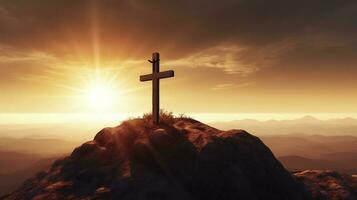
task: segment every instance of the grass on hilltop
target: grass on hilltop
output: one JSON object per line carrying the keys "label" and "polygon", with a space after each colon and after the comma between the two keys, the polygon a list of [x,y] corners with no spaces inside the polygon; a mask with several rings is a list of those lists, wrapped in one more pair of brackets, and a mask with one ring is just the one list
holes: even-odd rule
{"label": "grass on hilltop", "polygon": [[[192,118],[184,114],[180,114],[177,116],[174,115],[173,112],[171,112],[161,109],[160,112],[160,121],[165,123],[168,124],[173,124],[176,120],[183,119],[190,119]],[[142,117],[142,119],[146,120],[147,121],[151,121],[152,119],[152,113],[144,113]]]}

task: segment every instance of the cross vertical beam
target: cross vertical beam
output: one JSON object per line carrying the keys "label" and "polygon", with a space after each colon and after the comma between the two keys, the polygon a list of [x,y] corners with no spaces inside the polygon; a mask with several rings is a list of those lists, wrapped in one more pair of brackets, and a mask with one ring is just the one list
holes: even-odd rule
{"label": "cross vertical beam", "polygon": [[160,94],[159,88],[160,90],[160,79],[174,77],[174,71],[172,70],[160,72],[160,58],[159,53],[156,52],[152,54],[152,60],[149,60],[150,63],[152,63],[152,74],[142,75],[140,77],[140,81],[148,81],[152,80],[152,119],[154,124],[159,124],[160,112],[160,102],[159,98]]}
{"label": "cross vertical beam", "polygon": [[155,77],[155,75],[159,73],[160,69],[160,58],[159,53],[156,52],[152,54],[152,61],[153,73],[154,77],[152,81],[152,118],[154,123],[157,124],[159,123],[160,107],[160,102],[159,98],[160,94],[160,79]]}

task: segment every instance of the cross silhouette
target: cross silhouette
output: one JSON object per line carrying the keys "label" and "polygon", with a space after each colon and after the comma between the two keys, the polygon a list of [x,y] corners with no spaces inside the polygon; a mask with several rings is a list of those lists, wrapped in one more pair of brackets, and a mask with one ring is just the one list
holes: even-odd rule
{"label": "cross silhouette", "polygon": [[156,52],[152,54],[152,60],[149,60],[150,63],[152,63],[152,74],[142,75],[140,77],[140,81],[151,81],[152,79],[152,119],[155,124],[159,124],[159,116],[160,108],[159,97],[160,79],[174,77],[174,71],[172,70],[160,72],[160,62],[159,53]]}

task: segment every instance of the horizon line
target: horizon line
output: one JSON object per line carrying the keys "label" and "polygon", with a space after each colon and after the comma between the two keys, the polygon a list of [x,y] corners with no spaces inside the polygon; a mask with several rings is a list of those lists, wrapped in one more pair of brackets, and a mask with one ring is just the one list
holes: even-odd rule
{"label": "horizon line", "polygon": [[[0,124],[22,124],[45,123],[59,123],[82,122],[91,122],[95,121],[100,122],[117,122],[132,118],[136,118],[142,116],[145,112],[141,113],[137,112],[127,113],[53,113],[55,112],[47,113],[40,113],[38,112],[34,113],[0,113]],[[261,121],[261,122],[274,120],[278,121],[291,120],[295,120],[307,117],[312,117],[318,120],[324,121],[328,120],[352,118],[357,120],[357,113],[186,113],[185,115],[206,123],[222,122],[226,122],[238,120],[252,120]],[[182,113],[178,113],[175,116]]]}

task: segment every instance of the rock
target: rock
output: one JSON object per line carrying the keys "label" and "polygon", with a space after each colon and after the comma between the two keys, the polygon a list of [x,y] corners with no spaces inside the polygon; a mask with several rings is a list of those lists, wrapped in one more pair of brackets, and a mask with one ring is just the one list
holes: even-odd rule
{"label": "rock", "polygon": [[158,127],[146,119],[140,119],[127,120],[117,127],[104,129],[95,136],[94,140],[86,143],[75,149],[69,157],[55,162],[46,172],[28,181],[20,188],[4,198],[9,200],[14,199],[114,199],[166,199],[171,200],[200,199],[217,200],[222,199],[229,200],[234,199],[265,200],[269,199],[288,200],[306,200],[311,199],[310,194],[303,185],[290,175],[277,160],[269,149],[260,139],[242,130],[221,131],[192,119],[176,118],[164,120]]}
{"label": "rock", "polygon": [[112,142],[113,139],[112,130],[111,128],[105,128],[103,129],[98,133],[96,135],[94,139],[94,140],[97,144],[101,146],[105,146],[109,143]]}
{"label": "rock", "polygon": [[314,199],[323,200],[357,200],[357,181],[350,176],[345,174],[339,174],[338,172],[329,170],[304,170],[306,171],[296,172],[293,175],[303,182],[313,195]]}

